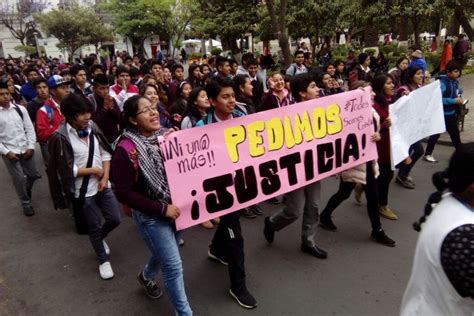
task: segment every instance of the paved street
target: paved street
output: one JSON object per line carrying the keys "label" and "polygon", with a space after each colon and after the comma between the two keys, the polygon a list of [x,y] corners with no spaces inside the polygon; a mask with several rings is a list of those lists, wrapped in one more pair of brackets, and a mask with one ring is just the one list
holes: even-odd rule
{"label": "paved street", "polygon": [[[328,260],[319,260],[304,254],[299,249],[301,220],[278,233],[272,246],[267,246],[262,234],[263,218],[241,220],[245,239],[246,261],[249,288],[258,300],[258,308],[249,312],[241,308],[227,294],[229,284],[226,267],[207,259],[206,252],[213,232],[200,227],[187,230],[184,236],[186,244],[182,249],[187,291],[191,305],[196,315],[318,315],[396,315],[409,274],[417,235],[410,226],[421,214],[426,198],[433,190],[430,179],[432,173],[445,167],[448,158],[453,147],[437,146],[436,156],[442,162],[432,165],[421,160],[415,168],[413,176],[418,186],[416,190],[406,190],[392,183],[390,203],[400,216],[398,221],[382,220],[388,235],[398,241],[395,248],[384,247],[369,240],[369,221],[364,207],[356,206],[351,198],[336,211],[334,220],[339,229],[336,234],[318,228],[317,236],[320,246],[329,251]],[[166,296],[156,301],[146,298],[135,277],[150,255],[135,230],[129,218],[123,218],[123,224],[107,239],[112,251],[111,261],[116,275],[111,281],[102,281],[98,274],[96,261],[87,237],[75,235],[68,213],[53,210],[44,175],[32,192],[37,214],[31,218],[24,217],[3,164],[0,168],[0,193],[2,202],[0,228],[0,315],[172,315],[172,308]],[[335,178],[323,181],[322,204],[335,192],[337,183]],[[275,211],[278,207],[266,205],[267,215]]]}

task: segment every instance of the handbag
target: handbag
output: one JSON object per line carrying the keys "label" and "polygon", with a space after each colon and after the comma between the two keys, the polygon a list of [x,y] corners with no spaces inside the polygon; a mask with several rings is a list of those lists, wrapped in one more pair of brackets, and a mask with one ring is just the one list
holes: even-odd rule
{"label": "handbag", "polygon": [[[73,215],[75,223],[77,233],[81,235],[88,235],[88,227],[86,218],[84,214],[83,209],[89,181],[91,176],[87,175],[83,177],[82,184],[80,190],[79,197],[76,198],[73,192],[71,198]],[[89,135],[89,150],[87,163],[85,168],[91,168],[93,160],[94,152],[94,138],[92,130]]]}

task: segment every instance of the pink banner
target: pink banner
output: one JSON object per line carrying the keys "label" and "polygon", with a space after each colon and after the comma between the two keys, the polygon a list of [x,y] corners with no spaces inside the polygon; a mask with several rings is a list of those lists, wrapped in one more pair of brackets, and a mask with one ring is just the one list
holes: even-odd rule
{"label": "pink banner", "polygon": [[173,203],[181,209],[181,214],[176,223],[178,230],[184,229],[296,189],[370,160],[377,159],[376,145],[370,140],[374,131],[372,113],[371,90],[367,88],[317,99],[205,126],[179,131],[160,141]]}

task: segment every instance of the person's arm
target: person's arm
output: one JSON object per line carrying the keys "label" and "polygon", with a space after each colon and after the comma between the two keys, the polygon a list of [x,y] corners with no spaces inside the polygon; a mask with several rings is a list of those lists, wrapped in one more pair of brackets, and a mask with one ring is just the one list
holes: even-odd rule
{"label": "person's arm", "polygon": [[441,247],[441,262],[443,269],[452,285],[461,297],[474,299],[474,269],[472,268],[474,265],[474,250],[472,246],[472,242],[474,239],[474,224],[466,224],[458,227],[451,231],[445,238]]}
{"label": "person's arm", "polygon": [[[448,105],[456,104],[456,98],[447,97],[443,97],[442,100],[443,104]],[[446,86],[445,82],[440,80],[441,82],[441,91],[443,95],[446,91]]]}
{"label": "person's arm", "polygon": [[60,179],[60,168],[57,166],[61,163],[60,161],[58,146],[61,146],[60,141],[60,135],[56,133],[52,135],[48,142],[48,148],[49,156],[48,167],[46,171],[48,176],[48,180],[49,188],[52,200],[54,205],[54,209],[63,209],[67,208],[67,205],[64,193],[70,193],[68,192],[63,192],[63,191]]}
{"label": "person's arm", "polygon": [[166,213],[167,204],[160,201],[156,201],[151,199],[142,193],[136,191],[135,185],[135,181],[136,172],[126,150],[118,146],[113,155],[111,163],[111,171],[110,175],[111,179],[114,184],[114,190],[117,198],[120,202],[125,204],[134,209],[138,210],[143,213],[149,215],[158,215],[164,217]]}

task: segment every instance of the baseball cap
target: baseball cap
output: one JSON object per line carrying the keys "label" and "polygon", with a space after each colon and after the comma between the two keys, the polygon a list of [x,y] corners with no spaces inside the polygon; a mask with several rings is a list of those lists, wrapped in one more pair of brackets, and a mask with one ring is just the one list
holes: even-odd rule
{"label": "baseball cap", "polygon": [[71,81],[65,81],[64,78],[58,75],[52,75],[47,81],[48,88],[54,88],[61,85],[67,85],[71,84]]}

